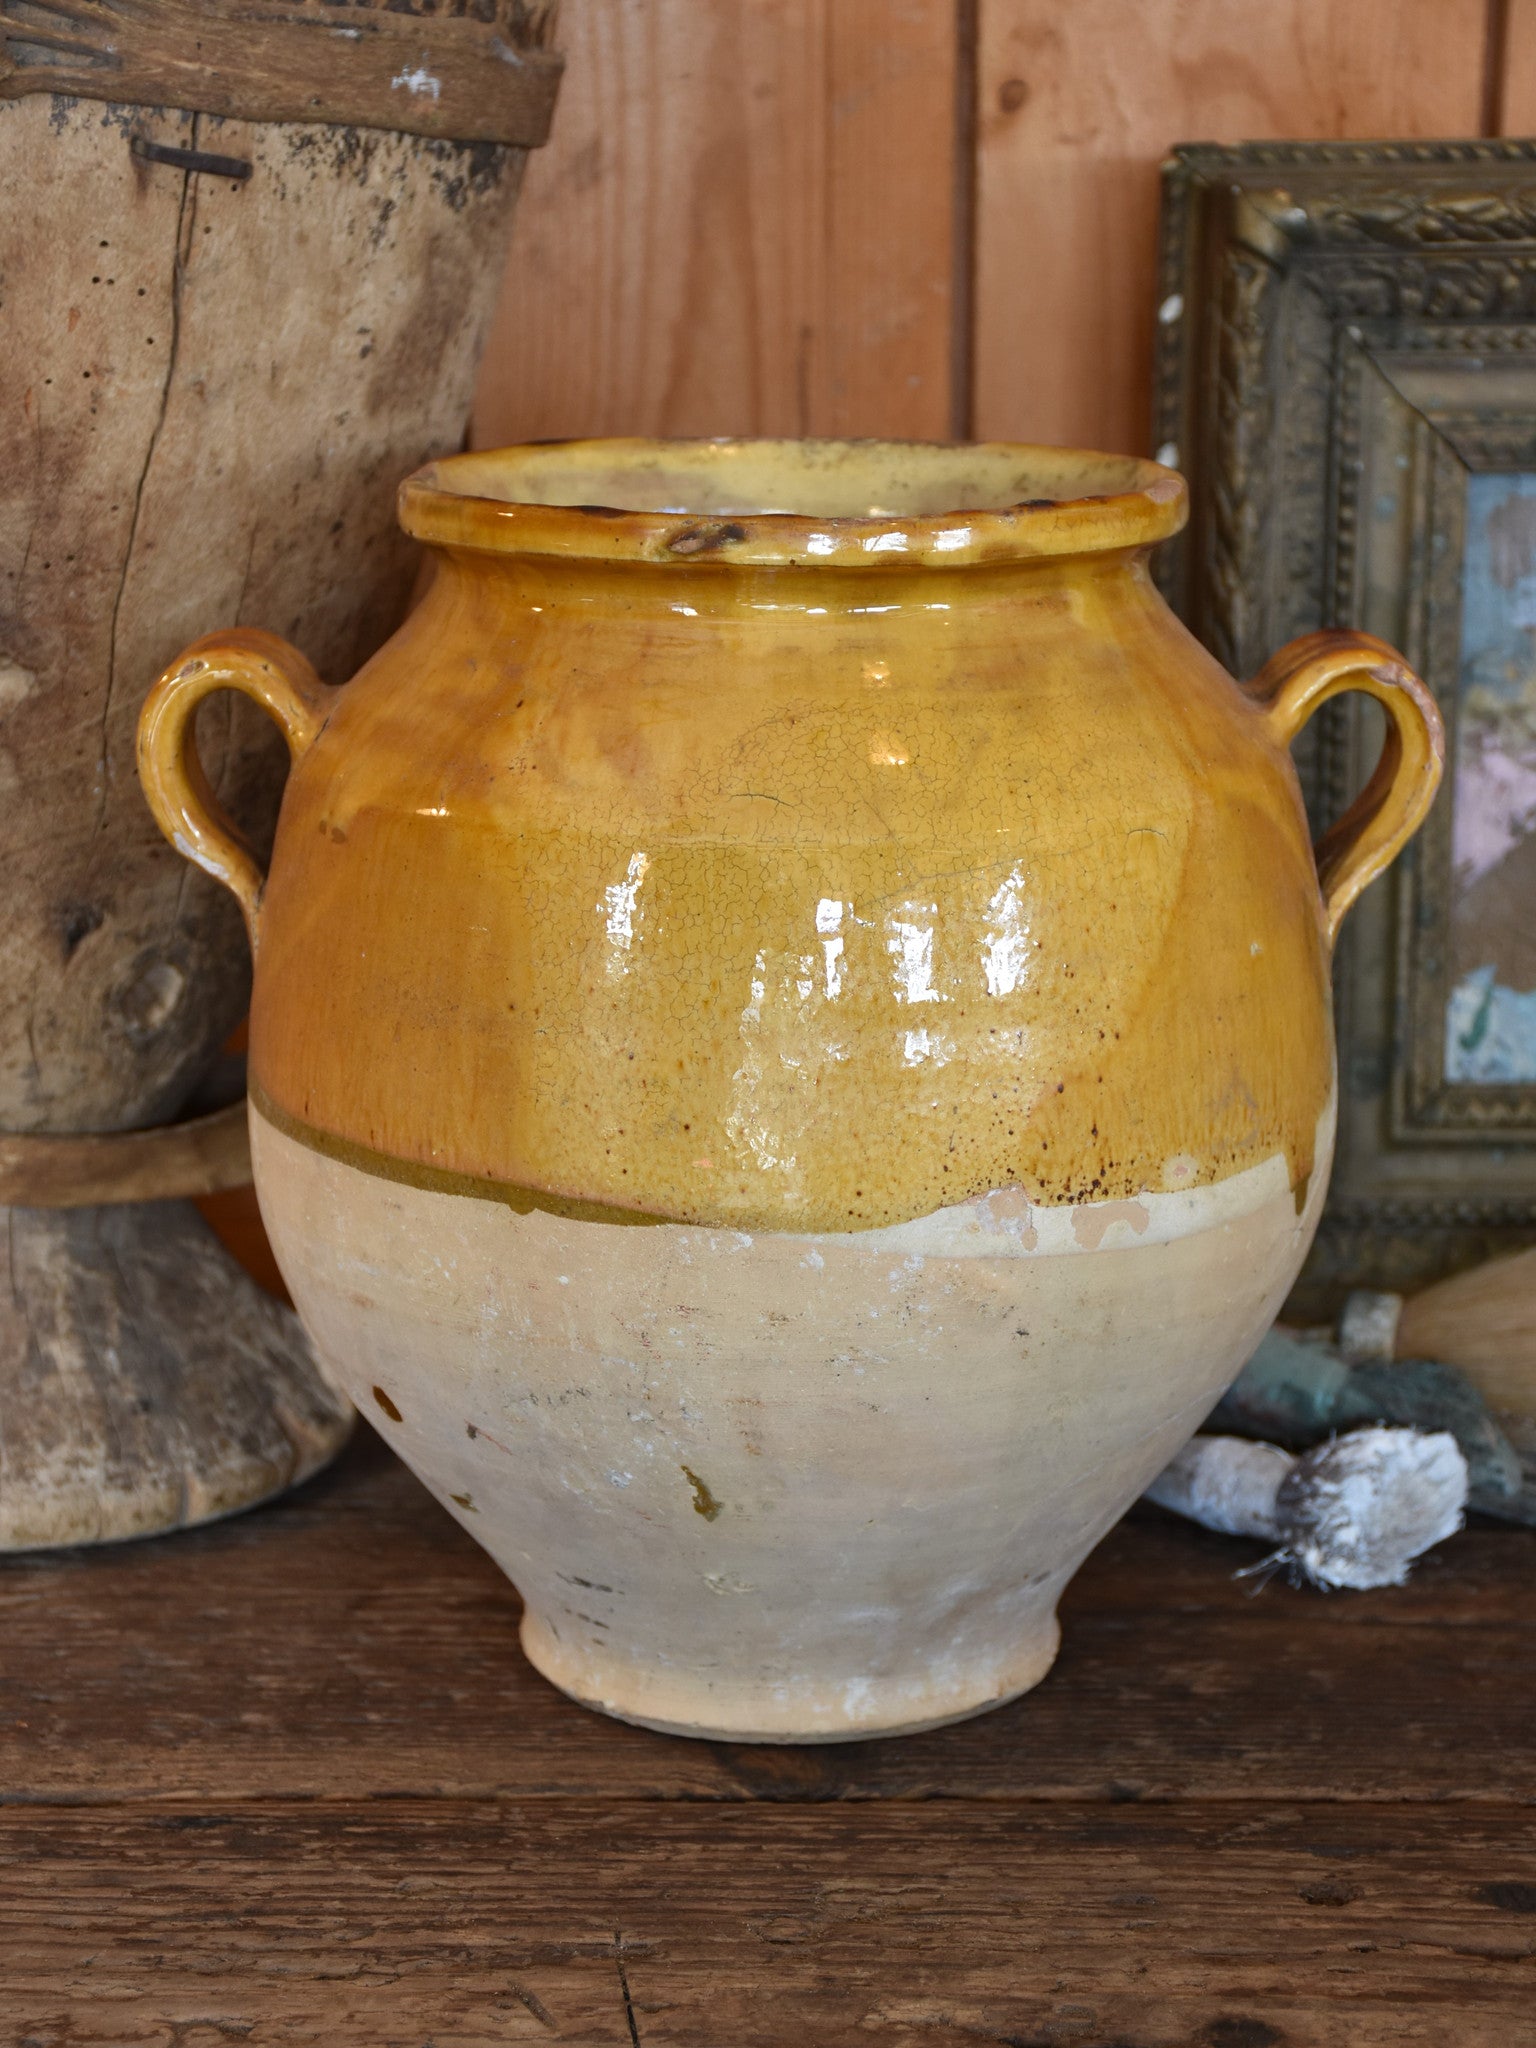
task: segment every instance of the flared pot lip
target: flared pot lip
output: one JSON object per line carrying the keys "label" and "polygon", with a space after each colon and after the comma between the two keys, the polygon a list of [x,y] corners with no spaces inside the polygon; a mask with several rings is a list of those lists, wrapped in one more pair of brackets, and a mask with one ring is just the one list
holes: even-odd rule
{"label": "flared pot lip", "polygon": [[1143,458],[1027,444],[849,440],[607,438],[533,443],[442,458],[416,471],[399,488],[399,518],[405,532],[430,545],[493,554],[668,565],[957,568],[1143,548],[1179,532],[1187,516],[1187,486],[1175,471]]}

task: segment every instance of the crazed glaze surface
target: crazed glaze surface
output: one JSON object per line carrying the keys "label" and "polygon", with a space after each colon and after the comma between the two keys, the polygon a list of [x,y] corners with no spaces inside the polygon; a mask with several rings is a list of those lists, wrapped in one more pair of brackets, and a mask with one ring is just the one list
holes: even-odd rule
{"label": "crazed glaze surface", "polygon": [[[1182,485],[1155,465],[1058,451],[807,444],[610,444],[506,451],[437,464],[401,492],[404,523],[439,552],[432,591],[390,645],[343,691],[326,691],[292,648],[248,631],[200,643],[155,686],[140,725],[145,786],[167,833],[241,897],[258,951],[251,1039],[253,1150],[263,1211],[291,1292],[330,1368],[521,1587],[527,1653],[556,1683],[605,1710],[697,1734],[817,1741],[921,1726],[976,1711],[1037,1681],[1054,1654],[1056,1594],[1087,1548],[1193,1429],[1260,1336],[1301,1264],[1324,1194],[1334,1115],[1328,948],[1344,909],[1423,817],[1440,771],[1434,703],[1382,643],[1342,632],[1295,643],[1240,691],[1174,621],[1149,583],[1145,549],[1182,521]],[[211,807],[191,750],[191,711],[222,686],[256,695],[282,723],[296,761],[267,880]],[[1377,773],[1313,858],[1286,746],[1317,702],[1346,687],[1377,696],[1390,733]]]}
{"label": "crazed glaze surface", "polygon": [[1326,949],[1310,847],[1288,757],[1250,703],[1175,621],[1151,586],[1143,554],[1123,551],[968,566],[732,567],[690,556],[657,564],[454,553],[410,623],[342,696],[292,778],[265,903],[251,1070],[273,1112],[401,1161],[667,1216],[801,1230],[881,1226],[1013,1183],[1053,1203],[1208,1183],[1280,1151],[1301,1183],[1331,1074]]}

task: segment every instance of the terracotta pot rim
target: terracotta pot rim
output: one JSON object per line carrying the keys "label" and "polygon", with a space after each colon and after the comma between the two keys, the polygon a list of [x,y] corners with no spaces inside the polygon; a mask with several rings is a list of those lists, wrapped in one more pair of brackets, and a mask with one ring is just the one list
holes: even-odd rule
{"label": "terracotta pot rim", "polygon": [[1187,490],[1178,473],[1143,458],[1014,443],[948,443],[852,440],[614,438],[534,443],[443,458],[414,473],[400,488],[399,517],[405,532],[430,545],[479,552],[682,567],[710,565],[877,569],[993,565],[1148,547],[1180,530],[1187,516]]}

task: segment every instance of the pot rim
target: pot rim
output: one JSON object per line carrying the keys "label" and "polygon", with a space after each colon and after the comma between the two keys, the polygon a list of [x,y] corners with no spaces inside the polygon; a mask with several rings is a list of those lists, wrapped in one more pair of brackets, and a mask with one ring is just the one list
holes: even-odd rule
{"label": "pot rim", "polygon": [[1026,444],[806,439],[652,439],[635,437],[536,442],[442,458],[414,472],[400,487],[397,512],[404,531],[428,545],[475,552],[684,567],[711,565],[883,569],[990,565],[1145,548],[1181,530],[1188,513],[1187,487],[1179,473],[1148,459]]}

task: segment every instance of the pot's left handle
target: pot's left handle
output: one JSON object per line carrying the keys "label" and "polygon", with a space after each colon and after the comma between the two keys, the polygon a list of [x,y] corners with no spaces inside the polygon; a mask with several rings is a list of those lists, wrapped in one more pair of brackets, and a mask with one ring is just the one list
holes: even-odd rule
{"label": "pot's left handle", "polygon": [[280,636],[256,629],[238,628],[199,639],[161,674],[145,701],[138,724],[138,760],[141,783],[156,821],[177,850],[231,890],[240,904],[255,953],[265,878],[249,845],[214,796],[196,751],[194,718],[198,705],[213,692],[234,688],[268,710],[283,732],[295,763],[315,740],[338,692],[322,684],[308,660]]}
{"label": "pot's left handle", "polygon": [[1445,760],[1445,735],[1439,710],[1428,688],[1392,648],[1372,635],[1349,629],[1326,629],[1303,636],[1282,648],[1248,686],[1277,745],[1288,748],[1312,713],[1333,695],[1356,690],[1374,697],[1386,713],[1386,736],[1375,769],[1354,803],[1317,841],[1314,850],[1329,942],[1335,941],[1344,916],[1366,885],[1385,870],[1424,820],[1440,782]]}

